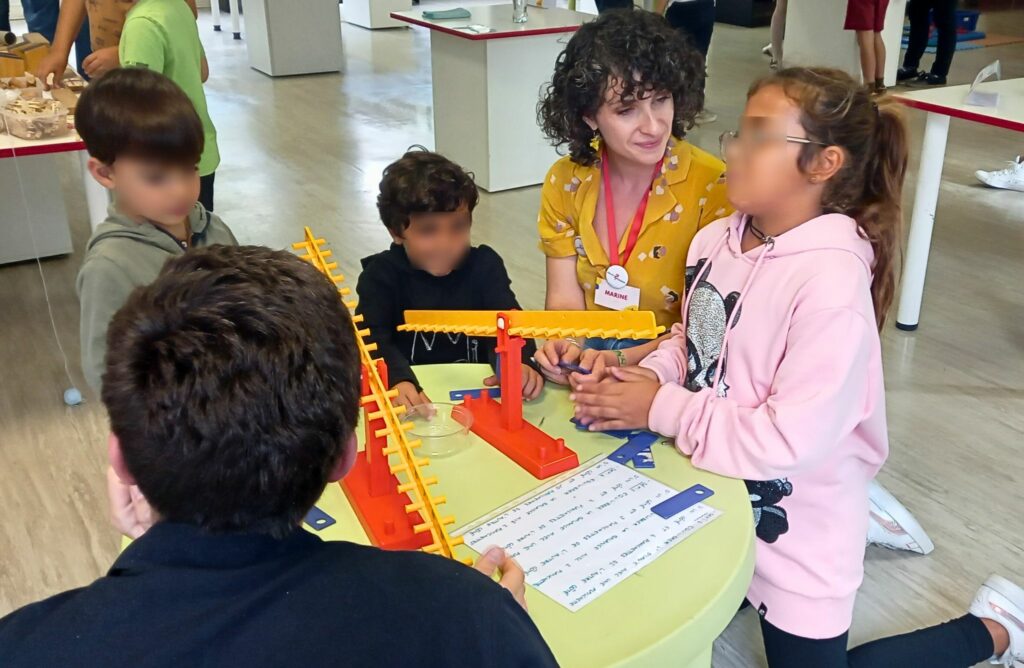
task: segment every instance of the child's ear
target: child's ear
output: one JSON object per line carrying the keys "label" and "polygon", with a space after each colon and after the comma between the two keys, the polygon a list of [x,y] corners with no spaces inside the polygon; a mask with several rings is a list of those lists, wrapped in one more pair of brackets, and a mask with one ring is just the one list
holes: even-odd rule
{"label": "child's ear", "polygon": [[127,485],[132,485],[136,484],[134,478],[130,472],[125,462],[119,439],[112,431],[108,437],[108,460],[120,480]]}
{"label": "child's ear", "polygon": [[597,131],[598,127],[596,120],[590,116],[583,116],[583,119],[587,126],[593,131]]}
{"label": "child's ear", "polygon": [[403,236],[399,234],[394,231],[389,229],[389,232],[394,243],[399,245],[403,245],[404,241]]}
{"label": "child's ear", "polygon": [[835,176],[845,165],[846,155],[842,149],[836,146],[827,146],[820,151],[815,158],[810,168],[807,172],[807,176],[812,183],[822,183],[826,182]]}
{"label": "child's ear", "polygon": [[353,433],[343,447],[342,453],[340,459],[331,471],[328,478],[328,482],[336,482],[340,480],[350,471],[354,464],[357,453],[357,442],[356,435]]}
{"label": "child's ear", "polygon": [[114,188],[113,171],[113,166],[102,162],[96,158],[90,157],[87,164],[88,171],[97,182],[106,189],[111,190]]}

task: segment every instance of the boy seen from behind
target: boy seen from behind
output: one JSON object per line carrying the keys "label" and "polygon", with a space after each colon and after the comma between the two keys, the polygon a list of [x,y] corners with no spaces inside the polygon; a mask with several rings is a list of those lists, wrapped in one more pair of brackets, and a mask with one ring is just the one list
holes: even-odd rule
{"label": "boy seen from behind", "polygon": [[[331,281],[291,253],[256,247],[211,246],[171,259],[154,282],[134,291],[112,322],[102,398],[110,418],[111,504],[119,526],[137,538],[96,582],[20,609],[0,621],[0,664],[3,668],[145,666],[244,666],[248,668],[364,666],[481,666],[508,668],[556,666],[556,661],[525,610],[524,571],[499,548],[488,549],[473,569],[451,559],[421,552],[384,550],[342,541],[324,541],[300,525],[329,482],[341,479],[354,463],[360,391],[360,362],[352,321]],[[152,512],[138,520],[138,509],[147,502]]]}

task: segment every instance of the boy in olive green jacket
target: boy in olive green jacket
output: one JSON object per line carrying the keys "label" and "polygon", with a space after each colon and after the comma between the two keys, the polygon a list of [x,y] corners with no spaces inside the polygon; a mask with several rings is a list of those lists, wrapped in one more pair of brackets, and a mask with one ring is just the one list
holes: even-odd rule
{"label": "boy in olive green jacket", "polygon": [[185,253],[189,248],[217,244],[238,245],[229,227],[197,201],[201,184],[197,167],[204,149],[204,126],[191,101],[176,83],[159,73],[139,68],[113,70],[86,89],[76,109],[76,125],[90,154],[89,171],[99,183],[113,192],[114,200],[107,220],[97,227],[87,245],[86,255],[76,283],[81,305],[80,333],[83,371],[90,386],[99,393],[107,345],[118,345],[106,337],[109,320],[135,288],[153,282],[167,258]]}

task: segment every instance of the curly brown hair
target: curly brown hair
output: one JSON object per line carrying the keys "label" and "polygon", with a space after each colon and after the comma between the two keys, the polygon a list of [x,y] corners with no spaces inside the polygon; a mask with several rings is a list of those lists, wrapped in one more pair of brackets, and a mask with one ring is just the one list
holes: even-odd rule
{"label": "curly brown hair", "polygon": [[471,213],[478,202],[479,194],[471,173],[466,172],[457,164],[440,154],[416,146],[399,159],[386,167],[380,184],[377,205],[382,222],[395,235],[401,236],[410,225],[410,215],[418,213],[453,212],[465,205]]}
{"label": "curly brown hair", "polygon": [[[847,160],[843,167],[826,185],[823,204],[826,211],[845,214],[856,220],[861,235],[871,243],[874,252],[873,277],[871,290],[877,325],[882,328],[895,294],[897,261],[901,252],[902,228],[902,189],[908,165],[908,137],[898,103],[889,98],[874,101],[861,84],[844,71],[826,68],[788,68],[755,82],[749,90],[748,97],[769,86],[778,86],[801,109],[801,123],[810,138],[826,146],[837,146],[847,154]],[[808,144],[803,146],[799,161],[799,169],[806,172],[821,145]]]}
{"label": "curly brown hair", "polygon": [[646,11],[614,10],[600,15],[597,19],[581,26],[558,57],[551,82],[547,86],[538,105],[538,124],[556,147],[567,145],[573,161],[582,165],[593,165],[598,155],[590,144],[595,132],[584,122],[584,116],[594,116],[604,102],[609,86],[620,81],[623,85],[620,97],[644,97],[654,91],[670,92],[674,102],[673,136],[681,139],[694,124],[694,119],[704,106],[705,59],[683,33],[671,27],[663,17]]}

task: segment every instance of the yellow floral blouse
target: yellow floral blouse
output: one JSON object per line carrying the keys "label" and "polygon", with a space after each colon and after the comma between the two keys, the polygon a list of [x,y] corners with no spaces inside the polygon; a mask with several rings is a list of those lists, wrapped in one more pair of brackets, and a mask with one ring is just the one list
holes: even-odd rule
{"label": "yellow floral blouse", "polygon": [[[659,178],[654,181],[640,235],[626,265],[630,285],[640,288],[640,310],[654,311],[658,324],[667,328],[679,321],[688,247],[699,228],[733,212],[726,198],[724,162],[682,140],[670,139]],[[538,222],[541,250],[550,258],[577,256],[577,279],[584,292],[588,311],[604,309],[594,303],[596,284],[603,277],[610,261],[593,227],[601,184],[600,165],[580,166],[567,156],[556,162],[549,171],[542,188],[542,201]],[[619,252],[624,252],[628,234],[622,234]]]}

